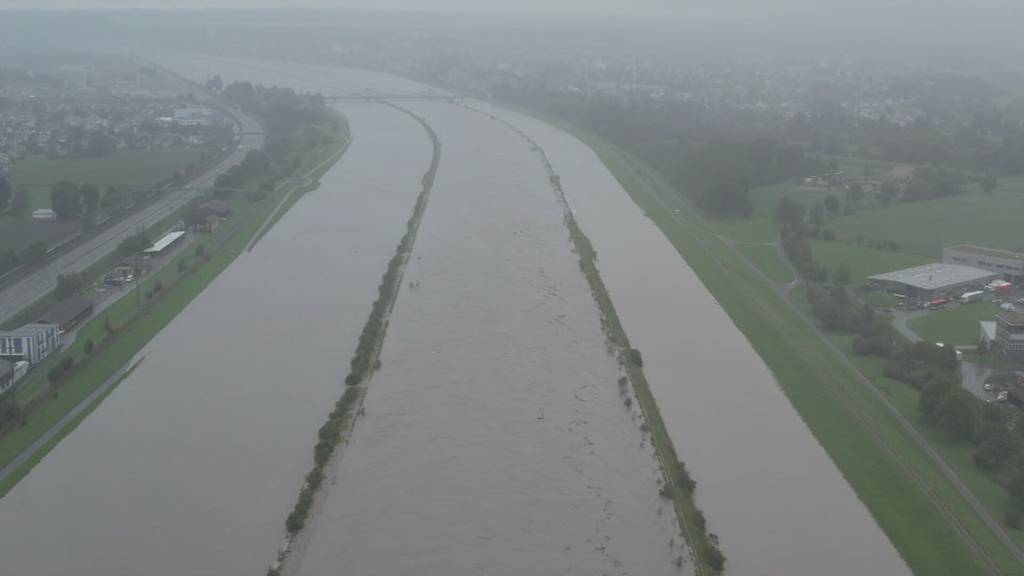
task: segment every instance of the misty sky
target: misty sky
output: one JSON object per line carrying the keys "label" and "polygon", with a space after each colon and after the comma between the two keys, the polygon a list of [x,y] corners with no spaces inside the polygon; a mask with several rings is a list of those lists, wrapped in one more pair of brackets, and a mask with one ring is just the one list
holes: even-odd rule
{"label": "misty sky", "polygon": [[740,7],[814,9],[818,8],[841,9],[870,6],[877,10],[919,10],[923,13],[933,13],[937,11],[972,12],[981,11],[995,14],[1020,5],[1017,0],[739,0],[0,0],[0,8],[265,8],[290,8],[301,7],[375,9],[384,8],[422,11],[443,10],[500,10],[562,12],[626,11],[673,12],[693,10],[716,11],[723,6]]}
{"label": "misty sky", "polygon": [[0,7],[35,8],[241,8],[253,7],[264,8],[292,8],[297,7],[379,9],[384,8],[422,11],[439,10],[485,10],[574,11],[586,11],[633,10],[642,9],[647,11],[666,10],[679,4],[678,0],[564,0],[0,0]]}

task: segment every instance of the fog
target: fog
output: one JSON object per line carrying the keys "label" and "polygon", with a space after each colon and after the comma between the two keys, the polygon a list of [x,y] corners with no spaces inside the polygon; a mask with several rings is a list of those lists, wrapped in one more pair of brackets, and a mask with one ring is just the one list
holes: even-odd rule
{"label": "fog", "polygon": [[[38,465],[0,498],[0,556],[25,574],[138,573],[171,574],[326,574],[343,565],[363,574],[465,573],[700,574],[725,561],[727,575],[934,574],[1016,573],[1024,552],[1003,527],[1024,519],[1024,499],[1006,486],[1024,486],[1024,427],[981,377],[965,388],[956,354],[989,353],[990,341],[976,346],[979,319],[942,342],[971,343],[969,349],[905,343],[940,338],[912,332],[914,320],[963,296],[879,290],[875,275],[944,258],[944,248],[962,244],[1019,252],[1024,196],[1024,1],[1006,0],[0,0],[0,241],[50,212],[76,231],[67,238],[0,247],[0,304],[11,309],[11,287],[67,267],[78,241],[105,264],[135,250],[100,235],[158,206],[166,225],[219,239],[224,265],[136,349],[149,358],[79,422],[52,425],[56,448],[9,449],[3,442],[53,403],[73,404],[76,370],[101,370],[108,343],[135,342],[132,330],[104,329],[103,341],[34,380],[36,398],[0,406],[0,451]],[[170,150],[196,155],[147,191],[121,187],[116,165],[37,185],[15,177],[32,162],[91,163],[122,152],[159,157]],[[117,300],[98,277],[64,279],[85,295]],[[200,270],[200,251],[188,246],[177,274]],[[152,197],[187,190],[188,202],[167,210]],[[157,304],[177,287],[156,283],[145,298]],[[238,171],[205,163],[245,154]],[[992,302],[1024,305],[1023,290]],[[246,152],[238,143],[256,135],[261,149]],[[246,235],[265,228],[267,239],[248,245]]]}

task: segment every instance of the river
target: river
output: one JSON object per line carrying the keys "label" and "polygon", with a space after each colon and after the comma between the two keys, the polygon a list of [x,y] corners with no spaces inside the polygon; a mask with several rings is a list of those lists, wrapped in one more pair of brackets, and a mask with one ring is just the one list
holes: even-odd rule
{"label": "river", "polygon": [[[657,497],[657,469],[634,406],[627,409],[615,383],[620,371],[606,350],[597,315],[540,161],[523,139],[485,115],[439,102],[408,104],[437,130],[442,144],[441,165],[384,344],[381,371],[374,376],[350,443],[342,448],[322,505],[313,516],[306,549],[292,567],[303,576],[348,571],[355,574],[673,574],[680,547],[671,508]],[[260,574],[272,558],[306,469],[316,430],[341,392],[341,382],[384,267],[402,233],[430,155],[429,141],[418,123],[396,111],[371,103],[346,103],[355,141],[318,190],[299,202],[255,248],[236,262],[147,348],[145,362],[0,503],[0,558],[12,574]],[[580,224],[597,249],[602,275],[634,346],[643,351],[646,372],[678,452],[698,482],[698,501],[729,559],[729,575],[907,575],[902,560],[800,419],[759,357],[655,225],[644,216],[587,146],[547,124],[503,110],[494,110],[537,140],[552,161]],[[382,74],[299,65],[163,55],[161,61],[200,81],[213,74],[333,94],[370,87],[383,91],[422,90],[419,85]]]}
{"label": "river", "polygon": [[323,177],[320,188],[301,199],[250,252],[243,254],[145,348],[143,364],[0,501],[0,574],[98,576],[259,575],[265,571],[283,537],[284,522],[308,469],[315,433],[342,392],[349,359],[387,263],[403,231],[432,152],[429,140],[415,121],[390,108],[374,103],[346,103],[355,139],[343,159]]}
{"label": "river", "polygon": [[529,134],[547,152],[580,225],[597,250],[602,276],[633,345],[643,352],[644,369],[676,449],[697,482],[697,503],[708,518],[709,530],[718,534],[727,557],[729,575],[784,574],[790,576],[849,576],[909,574],[909,569],[793,408],[760,357],[654,223],[637,207],[592,150],[570,135],[543,122],[509,111],[491,110]]}
{"label": "river", "polygon": [[616,384],[621,372],[606,346],[596,307],[572,249],[560,210],[541,162],[523,139],[487,117],[447,104],[409,105],[433,126],[442,143],[442,162],[382,350],[382,369],[370,382],[364,415],[342,456],[298,573],[305,575],[327,574],[340,567],[359,575],[466,574],[677,574],[673,559],[681,554],[672,506],[658,496],[656,460],[640,429],[637,407],[627,408]]}

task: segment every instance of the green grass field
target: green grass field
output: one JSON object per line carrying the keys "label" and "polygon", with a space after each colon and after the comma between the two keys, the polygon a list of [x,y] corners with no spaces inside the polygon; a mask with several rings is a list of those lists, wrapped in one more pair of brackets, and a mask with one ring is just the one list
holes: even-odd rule
{"label": "green grass field", "polygon": [[[839,239],[855,246],[859,237],[863,242],[893,241],[899,245],[899,252],[939,260],[943,246],[966,243],[1012,250],[1024,250],[1024,237],[1019,232],[1019,220],[1024,211],[1024,178],[1001,180],[997,191],[992,194],[970,193],[929,201],[910,203],[898,202],[886,207],[864,200],[857,213],[850,215],[826,216],[823,228],[834,230]],[[713,227],[721,234],[739,242],[769,242],[778,238],[778,228],[774,220],[774,210],[780,199],[786,197],[802,203],[808,208],[823,201],[828,193],[822,190],[809,189],[789,183],[752,189],[751,197],[754,210],[751,218],[709,219]],[[831,192],[842,200],[842,192]]]}
{"label": "green grass field", "polygon": [[1024,250],[1024,237],[1020,232],[1020,218],[1024,211],[1024,193],[1000,190],[990,195],[979,193],[965,194],[934,200],[912,203],[896,203],[886,208],[864,210],[854,215],[837,218],[828,225],[843,239],[852,240],[859,236],[867,239],[898,242],[900,251],[939,259],[943,247],[963,243],[974,244],[1010,250]]}
{"label": "green grass field", "polygon": [[769,279],[774,282],[785,284],[793,281],[795,277],[791,267],[780,256],[775,246],[759,244],[737,244],[737,249],[747,258]]}
{"label": "green grass field", "polygon": [[183,147],[174,147],[154,150],[120,150],[100,158],[54,158],[44,155],[29,156],[18,161],[13,168],[10,178],[16,188],[23,189],[28,193],[30,210],[50,207],[49,189],[55,182],[66,181],[78,184],[94,184],[103,192],[107,186],[149,187],[165,180],[175,173],[198,161],[204,153],[211,155],[216,153],[215,149]]}
{"label": "green grass field", "polygon": [[999,310],[999,306],[988,302],[978,302],[965,305],[958,305],[948,308],[931,312],[910,322],[910,327],[923,338],[930,341],[969,346],[977,345],[980,338],[980,329],[979,322],[993,320],[995,315]]}
{"label": "green grass field", "polygon": [[878,250],[873,248],[840,242],[827,242],[813,239],[810,243],[814,260],[827,267],[831,274],[844,265],[849,272],[851,280],[850,286],[859,286],[865,283],[868,276],[903,268],[926,264],[932,260],[922,256]]}
{"label": "green grass field", "polygon": [[[703,218],[646,167],[601,140],[583,135],[635,200],[656,223],[723,306],[774,373],[788,398],[879,524],[916,574],[941,575],[983,574],[989,571],[981,566],[990,561],[1004,574],[1021,574],[1023,569],[958,493],[869,389],[860,382],[857,372],[825,342],[751,270],[743,256],[716,236],[720,222],[710,230]],[[953,516],[983,552],[977,554],[940,511],[940,507]],[[906,389],[893,386],[896,395]],[[728,555],[728,542],[722,544]]]}
{"label": "green grass field", "polygon": [[[25,425],[12,429],[0,438],[0,466],[8,463],[69,411],[130,361],[145,345],[238,256],[292,186],[285,186],[261,202],[252,204],[240,193],[227,200],[233,210],[232,217],[212,234],[200,236],[197,241],[204,245],[210,258],[208,262],[196,256],[192,247],[183,251],[159,271],[146,277],[141,288],[144,294],[159,281],[165,289],[141,310],[132,294],[124,297],[81,328],[74,344],[66,351],[47,359],[18,385],[16,399],[23,406],[36,399],[41,401],[27,418]],[[338,152],[340,144],[309,152],[297,174],[310,173],[309,180],[315,183],[333,162],[324,162]],[[54,393],[50,392],[47,379],[48,368],[67,356],[75,358],[79,366],[71,377]],[[40,454],[0,486],[0,497],[41,458]],[[108,318],[119,334],[107,344],[100,345],[106,333],[105,323]],[[98,347],[87,359],[84,350],[86,340],[92,340]],[[177,270],[182,260],[193,270],[183,275]]]}

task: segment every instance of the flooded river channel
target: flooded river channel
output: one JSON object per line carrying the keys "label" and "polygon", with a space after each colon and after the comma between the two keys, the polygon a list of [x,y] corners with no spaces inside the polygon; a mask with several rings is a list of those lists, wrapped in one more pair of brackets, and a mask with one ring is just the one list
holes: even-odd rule
{"label": "flooded river channel", "polygon": [[909,574],[909,569],[793,408],[756,352],[654,223],[643,214],[593,152],[566,132],[522,115],[496,109],[495,113],[528,133],[548,153],[580,225],[597,250],[602,275],[632,344],[643,352],[644,369],[676,449],[697,482],[697,503],[708,517],[709,529],[719,535],[728,562],[729,575],[852,576]]}
{"label": "flooded river channel", "polygon": [[[616,381],[620,376],[542,163],[523,137],[485,115],[446,102],[407,102],[406,106],[431,124],[441,140],[441,163],[384,342],[380,371],[374,375],[350,441],[342,447],[289,572],[304,576],[339,575],[688,574],[672,509],[658,494],[658,470],[635,403],[628,407]],[[430,139],[417,122],[398,111],[369,101],[341,102],[355,138],[345,157],[247,254],[243,255],[149,345],[141,366],[0,502],[0,573],[56,576],[180,575],[257,576],[264,573],[284,535],[284,523],[309,467],[317,430],[344,389],[342,381],[386,265],[403,233],[431,155]],[[521,115],[496,109],[495,113],[523,129],[548,153],[581,227],[597,249],[602,276],[633,345],[643,351],[645,371],[676,448],[698,483],[697,498],[728,559],[731,575],[904,575],[909,570],[787,400],[758,356],[656,226],[644,216],[590,149],[560,130]],[[378,73],[231,59],[163,55],[159,61],[200,82],[212,74],[333,94],[359,90],[420,91],[424,86]]]}
{"label": "flooded river channel", "polygon": [[299,201],[249,253],[244,254],[147,346],[143,363],[100,406],[0,502],[0,574],[98,576],[262,575],[282,539],[284,524],[309,465],[315,434],[343,389],[349,358],[376,293],[380,278],[404,228],[432,153],[429,139],[414,120],[381,104],[353,103],[344,107],[356,136],[346,155],[322,180],[322,186]]}
{"label": "flooded river channel", "polygon": [[363,415],[342,457],[298,573],[311,576],[332,573],[340,567],[359,575],[468,574],[677,574],[672,558],[681,554],[673,509],[658,496],[657,468],[649,443],[644,441],[636,406],[626,407],[618,389],[619,367],[608,353],[595,304],[580,269],[544,168],[525,140],[485,117],[447,103],[409,105],[433,126],[442,143],[442,162],[383,347],[381,371],[371,381]]}

